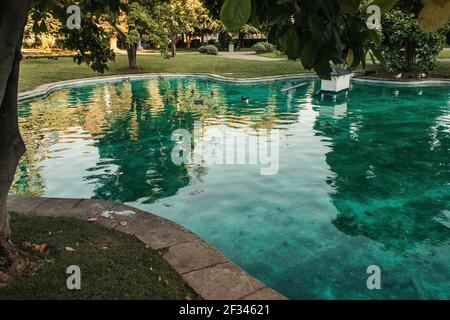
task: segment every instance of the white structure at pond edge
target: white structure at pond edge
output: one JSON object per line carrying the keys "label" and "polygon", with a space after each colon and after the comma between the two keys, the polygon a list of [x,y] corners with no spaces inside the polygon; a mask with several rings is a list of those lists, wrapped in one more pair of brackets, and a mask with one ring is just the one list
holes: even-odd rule
{"label": "white structure at pond edge", "polygon": [[331,93],[335,94],[344,91],[348,91],[350,87],[350,81],[354,74],[354,73],[342,68],[336,68],[331,74],[331,80],[321,80],[321,93]]}

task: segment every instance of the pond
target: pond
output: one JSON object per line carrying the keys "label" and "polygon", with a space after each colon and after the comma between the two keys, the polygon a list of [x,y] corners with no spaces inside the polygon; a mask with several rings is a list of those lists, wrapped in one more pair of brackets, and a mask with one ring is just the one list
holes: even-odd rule
{"label": "pond", "polygon": [[[340,98],[335,102],[313,98],[317,88],[317,81],[304,79],[244,84],[218,81],[203,77],[171,77],[154,79],[112,82],[61,89],[44,98],[22,103],[19,108],[21,129],[28,151],[20,163],[12,193],[22,195],[102,199],[127,204],[171,219],[191,230],[218,248],[238,265],[272,288],[293,299],[450,299],[450,91],[448,86],[413,87],[375,84],[353,83],[348,100]],[[223,164],[205,161],[176,164],[173,160],[173,150],[180,142],[173,139],[174,130],[183,129],[199,139],[205,139],[215,129],[224,127],[243,137],[258,136],[257,144],[271,139],[271,132],[277,132],[279,142],[276,169],[272,174],[261,174],[261,166],[256,164]],[[373,265],[381,267],[381,290],[369,290],[367,268]],[[236,144],[236,154],[251,154],[246,145]],[[286,93],[280,90],[305,81],[307,85]]]}

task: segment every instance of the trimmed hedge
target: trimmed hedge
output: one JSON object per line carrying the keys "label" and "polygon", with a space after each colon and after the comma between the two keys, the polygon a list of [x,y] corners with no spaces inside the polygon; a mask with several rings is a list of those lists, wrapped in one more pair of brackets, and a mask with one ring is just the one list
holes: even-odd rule
{"label": "trimmed hedge", "polygon": [[213,45],[207,45],[199,48],[198,50],[201,54],[212,55],[218,55],[219,51],[217,47]]}
{"label": "trimmed hedge", "polygon": [[270,53],[275,51],[276,47],[268,42],[259,42],[254,45],[253,46],[252,48],[257,54]]}

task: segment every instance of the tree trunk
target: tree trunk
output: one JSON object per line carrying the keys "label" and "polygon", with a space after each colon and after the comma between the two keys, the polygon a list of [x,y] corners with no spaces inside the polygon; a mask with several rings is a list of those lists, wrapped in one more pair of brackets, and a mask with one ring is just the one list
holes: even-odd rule
{"label": "tree trunk", "polygon": [[10,240],[11,232],[9,222],[9,216],[6,206],[7,197],[14,178],[18,162],[25,151],[25,146],[19,131],[17,104],[19,73],[24,26],[31,6],[31,0],[8,0],[2,4],[2,11],[0,11],[0,287],[4,286],[9,281],[22,275],[31,264],[29,256],[22,253],[13,246]]}
{"label": "tree trunk", "polygon": [[136,71],[140,70],[140,69],[137,64],[137,45],[133,45],[127,45],[126,49],[128,58],[129,68],[132,71]]}
{"label": "tree trunk", "polygon": [[176,56],[176,50],[177,40],[176,38],[172,38],[171,41],[171,48],[172,58],[175,58]]}
{"label": "tree trunk", "polygon": [[407,65],[407,74],[408,78],[413,78],[414,72],[415,49],[415,48],[410,38],[409,37],[406,41],[405,50],[405,57]]}
{"label": "tree trunk", "polygon": [[191,47],[192,40],[191,35],[187,35],[186,38],[186,48],[188,49],[192,48]]}
{"label": "tree trunk", "polygon": [[13,68],[8,81],[0,111],[0,241],[9,241],[10,233],[8,214],[6,210],[6,201],[9,190],[13,180],[18,162],[25,151],[25,146],[20,134],[18,125],[17,104],[18,81],[19,71],[20,51],[16,51],[17,56],[13,63]]}
{"label": "tree trunk", "polygon": [[243,48],[243,44],[245,35],[243,33],[239,33],[238,40],[238,50],[241,50]]}
{"label": "tree trunk", "polygon": [[24,28],[28,12],[31,5],[31,0],[27,1],[8,0],[2,5],[3,9],[0,13],[0,121],[0,241],[9,241],[10,234],[8,213],[6,211],[6,203],[7,195],[13,179],[18,161],[25,151],[24,143],[20,135],[18,122],[17,107],[18,82],[19,68],[21,56],[21,48]]}

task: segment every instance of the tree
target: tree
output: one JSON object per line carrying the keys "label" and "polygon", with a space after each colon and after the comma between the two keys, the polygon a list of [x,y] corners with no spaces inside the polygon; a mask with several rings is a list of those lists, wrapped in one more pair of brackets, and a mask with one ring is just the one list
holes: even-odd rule
{"label": "tree", "polygon": [[161,3],[155,7],[153,19],[158,27],[156,31],[160,40],[160,45],[164,47],[170,40],[171,52],[171,56],[176,57],[176,47],[177,43],[180,39],[181,35],[186,34],[192,34],[202,28],[207,28],[214,22],[207,18],[209,15],[207,9],[205,8],[200,0],[169,0],[171,1]]}
{"label": "tree", "polygon": [[381,46],[388,70],[397,73],[405,73],[408,78],[412,78],[419,74],[429,75],[438,65],[437,57],[444,47],[446,41],[445,34],[447,29],[443,28],[440,32],[433,32],[427,33],[421,30],[418,26],[415,13],[406,11],[394,10],[384,16],[383,21],[383,29],[384,39]]}
{"label": "tree", "polygon": [[68,0],[60,1],[53,0],[49,3],[39,0],[32,9],[32,18],[34,22],[33,31],[46,31],[49,17],[55,16],[63,21],[63,27],[58,31],[64,36],[63,47],[80,52],[76,59],[77,63],[85,62],[89,64],[93,62],[98,64],[93,66],[94,70],[102,72],[107,68],[106,62],[114,59],[114,53],[110,50],[108,41],[112,34],[116,33],[120,41],[125,47],[128,59],[128,70],[133,71],[139,70],[137,63],[137,50],[142,38],[149,37],[149,26],[151,13],[158,0],[114,0],[103,3],[99,0],[91,1],[83,0],[78,3],[82,14],[82,28],[78,30],[69,29],[65,24],[67,17],[65,10],[71,4]]}
{"label": "tree", "polygon": [[[371,5],[377,5],[381,10],[381,14],[388,13],[398,0],[318,0],[314,1],[288,0],[281,1],[273,0],[225,0],[221,10],[221,20],[226,26],[228,30],[237,30],[245,24],[250,23],[257,28],[262,22],[270,26],[269,40],[288,55],[289,59],[300,59],[306,69],[314,69],[319,76],[328,79],[331,69],[330,61],[336,65],[345,64],[354,68],[360,64],[364,66],[367,53],[375,55],[378,60],[385,62],[378,49],[381,42],[380,34],[374,29],[369,29],[366,23],[369,16],[367,8]],[[418,18],[420,26],[427,32],[437,30],[448,22],[450,15],[450,0],[427,0],[424,7],[412,1],[421,11]],[[221,4],[223,0],[204,0],[208,6],[214,9]]]}
{"label": "tree", "polygon": [[[28,271],[33,271],[36,265],[31,257],[17,249],[10,241],[11,234],[6,203],[9,190],[13,181],[18,162],[25,151],[25,146],[19,130],[17,108],[18,87],[21,52],[24,30],[32,3],[32,0],[7,0],[2,2],[2,9],[0,13],[0,148],[0,287]],[[103,12],[112,12],[118,8],[118,1],[87,0],[79,2],[83,16],[83,28],[73,31],[71,35],[68,35],[67,40],[77,40],[70,45],[78,50],[76,61],[80,63],[83,61],[89,64],[95,71],[104,71],[108,60],[112,58],[112,54],[104,45],[103,33],[96,23],[96,18]],[[67,18],[66,7],[72,4],[68,1],[45,0],[39,1],[35,0],[34,5],[34,12],[33,17],[38,28],[42,28],[46,16],[38,13],[47,12],[65,23]]]}
{"label": "tree", "polygon": [[200,10],[200,15],[198,16],[194,25],[194,30],[191,36],[197,36],[201,37],[201,42],[204,43],[204,37],[209,34],[216,33],[220,28],[221,24],[219,20],[213,17],[207,8],[201,3],[199,4],[203,6]]}
{"label": "tree", "polygon": [[202,0],[203,3],[210,13],[211,17],[217,20],[221,19],[220,18],[220,15],[221,9],[225,1],[226,0]]}
{"label": "tree", "polygon": [[248,24],[246,24],[242,28],[241,27],[237,33],[238,38],[238,42],[237,46],[239,50],[240,49],[244,47],[244,42],[245,38],[249,36],[249,35],[260,34],[262,33],[261,30]]}
{"label": "tree", "polygon": [[368,16],[368,5],[375,4],[381,7],[382,12],[386,12],[391,9],[396,0],[375,1],[356,0],[352,1],[342,0],[327,0],[309,1],[289,0],[285,1],[267,0],[258,1],[246,0],[242,1],[232,0],[226,0],[222,8],[221,15],[222,22],[226,25],[229,30],[236,30],[248,22],[257,27],[263,23],[270,27],[269,36],[269,41],[287,54],[290,59],[300,59],[306,69],[314,69],[321,78],[329,79],[331,70],[330,60],[335,65],[345,64],[351,67],[365,64],[366,55],[370,52],[382,59],[377,49],[381,40],[379,31],[367,27]]}
{"label": "tree", "polygon": [[31,6],[31,1],[11,1],[4,2],[0,15],[0,133],[0,249],[0,286],[22,271],[25,265],[29,265],[26,258],[17,253],[10,241],[10,235],[9,216],[6,210],[6,202],[9,189],[12,183],[18,162],[25,151],[25,146],[20,134],[18,125],[17,104],[19,65],[21,57],[21,49],[23,34],[28,12]]}
{"label": "tree", "polygon": [[38,47],[44,49],[50,49],[60,44],[61,40],[62,40],[59,31],[61,27],[61,24],[59,20],[52,17],[48,13],[48,17],[46,18],[45,31],[35,33],[36,26],[32,18],[29,17],[25,28],[24,35],[24,46],[31,48]]}
{"label": "tree", "polygon": [[67,26],[68,17],[67,8],[74,3],[70,0],[34,0],[31,12],[31,18],[34,24],[33,28],[34,32],[43,32],[47,30],[48,16],[59,20],[62,26],[58,31],[63,39],[62,46],[67,49],[77,51],[74,61],[79,64],[84,63],[91,67],[94,71],[102,73],[108,69],[107,63],[115,57],[113,51],[109,49],[109,37],[110,35],[103,22],[103,17],[115,16],[119,14],[122,0],[112,0],[108,1],[96,0],[82,0],[78,1],[77,5],[80,9],[81,19],[81,28],[77,29],[72,29]]}
{"label": "tree", "polygon": [[117,34],[119,39],[125,46],[128,58],[128,67],[130,71],[135,71],[139,70],[137,63],[137,52],[142,39],[148,39],[152,38],[152,32],[155,28],[151,17],[156,4],[158,3],[158,0],[134,0],[126,1],[122,0],[120,3],[120,10],[112,12],[103,16],[101,20],[109,24]]}

